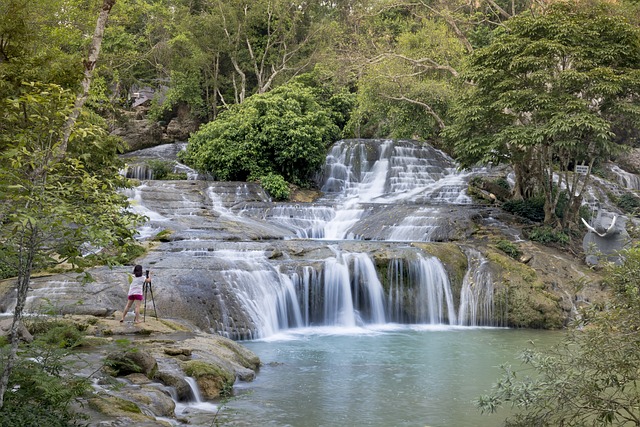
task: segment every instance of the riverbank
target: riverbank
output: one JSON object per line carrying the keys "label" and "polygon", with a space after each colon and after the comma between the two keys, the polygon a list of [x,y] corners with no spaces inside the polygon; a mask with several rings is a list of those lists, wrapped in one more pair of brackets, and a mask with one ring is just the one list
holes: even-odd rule
{"label": "riverbank", "polygon": [[147,427],[184,425],[197,426],[211,426],[222,417],[220,409],[231,396],[235,382],[248,382],[254,379],[261,363],[255,354],[232,340],[203,332],[184,320],[156,318],[148,313],[144,322],[135,324],[131,313],[125,322],[119,322],[122,312],[115,312],[111,317],[77,316],[53,317],[56,323],[63,322],[73,326],[85,334],[81,344],[73,352],[73,357],[67,360],[75,366],[77,375],[91,378],[93,389],[78,402],[75,410],[89,417],[87,425],[105,427],[131,425]]}

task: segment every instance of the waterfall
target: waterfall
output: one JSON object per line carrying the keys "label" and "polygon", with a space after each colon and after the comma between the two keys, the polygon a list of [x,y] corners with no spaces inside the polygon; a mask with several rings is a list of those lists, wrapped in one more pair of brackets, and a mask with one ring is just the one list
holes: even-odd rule
{"label": "waterfall", "polygon": [[391,231],[387,240],[396,241],[432,241],[432,238],[438,229],[438,210],[431,208],[421,208],[412,215],[407,216],[397,225],[391,226]]}
{"label": "waterfall", "polygon": [[298,299],[302,305],[302,311],[305,326],[321,325],[351,327],[369,324],[381,324],[386,322],[385,309],[385,298],[381,283],[378,279],[376,270],[372,260],[367,254],[359,253],[343,253],[335,249],[335,256],[325,260],[322,270],[322,276],[318,275],[313,269],[305,267],[302,274],[294,274],[292,281],[296,283],[295,287],[301,295]]}
{"label": "waterfall", "polygon": [[458,320],[458,324],[466,326],[493,325],[495,324],[493,316],[493,294],[494,290],[493,281],[489,268],[488,260],[478,251],[474,249],[467,249],[468,268],[464,277],[460,297],[460,303]]}
{"label": "waterfall", "polygon": [[627,189],[634,190],[640,190],[640,176],[628,172],[622,169],[618,165],[614,165],[610,168],[616,175],[617,178],[620,185]]}
{"label": "waterfall", "polygon": [[446,323],[455,325],[457,320],[453,300],[453,296],[448,275],[441,262],[435,257],[424,258],[418,254],[416,259],[410,260],[394,259],[390,261],[388,272],[389,292],[387,298],[387,309],[390,321],[401,323],[420,323],[439,324]]}
{"label": "waterfall", "polygon": [[[156,227],[173,227],[177,232],[171,236],[170,249],[195,259],[188,274],[202,279],[201,286],[211,305],[202,308],[202,316],[196,319],[212,330],[235,339],[249,339],[267,337],[287,329],[317,326],[357,327],[387,323],[485,325],[492,323],[492,280],[481,255],[468,252],[469,266],[460,295],[454,295],[448,275],[441,260],[400,242],[444,242],[456,238],[456,228],[469,218],[463,205],[471,203],[465,189],[472,172],[458,172],[454,161],[443,152],[425,144],[409,141],[381,140],[342,140],[333,145],[326,159],[321,187],[322,195],[312,203],[273,203],[256,183],[146,183],[141,195],[150,207],[146,210],[138,188],[131,196],[134,202]],[[402,247],[387,266],[387,277],[380,278],[370,251],[363,249],[365,241],[385,241],[391,253]],[[290,250],[281,249],[277,239],[288,240]],[[363,240],[359,242],[336,243],[345,240]]]}
{"label": "waterfall", "polygon": [[[254,323],[257,337],[269,336],[285,328],[303,326],[303,320],[292,280],[287,276],[279,273],[268,261],[264,253],[259,251],[244,251],[223,250],[214,252],[214,255],[224,261],[228,267],[220,271],[226,282],[234,291],[233,297],[238,299],[241,305]],[[225,315],[220,329],[225,330],[232,326],[230,316]],[[223,313],[228,313],[228,308],[223,305],[222,309]],[[221,298],[220,302],[224,304]]]}
{"label": "waterfall", "polygon": [[409,263],[409,275],[417,285],[415,290],[414,303],[417,324],[418,323],[441,324],[447,322],[450,324],[456,324],[456,317],[452,293],[448,276],[444,267],[439,259],[434,257],[424,258],[418,254],[418,259]]}

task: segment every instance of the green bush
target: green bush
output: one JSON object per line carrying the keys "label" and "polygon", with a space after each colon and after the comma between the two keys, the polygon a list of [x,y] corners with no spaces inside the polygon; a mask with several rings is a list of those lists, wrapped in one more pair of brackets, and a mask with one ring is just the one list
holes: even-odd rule
{"label": "green bush", "polygon": [[289,187],[287,183],[284,178],[280,175],[272,173],[267,174],[267,175],[260,177],[259,181],[265,191],[269,194],[272,199],[277,200],[288,200],[290,195]]}
{"label": "green bush", "polygon": [[509,200],[503,204],[503,209],[506,211],[535,222],[540,222],[544,220],[544,197],[535,197],[530,199],[520,200]]}
{"label": "green bush", "polygon": [[524,351],[521,358],[523,363],[520,367],[501,366],[502,374],[495,384],[491,393],[478,398],[477,403],[482,412],[493,413],[503,407],[508,408],[508,419],[495,425],[522,426],[564,426],[568,427],[637,425],[640,390],[637,385],[640,380],[640,353],[637,346],[640,341],[640,301],[638,289],[638,278],[640,274],[640,248],[636,247],[624,253],[622,265],[609,264],[605,271],[605,285],[612,290],[612,301],[602,308],[593,303],[583,307],[559,345],[546,349],[532,347]]}
{"label": "green bush", "polygon": [[500,240],[496,243],[496,247],[505,253],[509,256],[514,259],[518,259],[522,253],[515,244],[507,240]]}
{"label": "green bush", "polygon": [[528,232],[528,237],[530,240],[539,242],[544,244],[553,243],[565,244],[569,243],[570,239],[569,235],[561,231],[555,231],[552,227],[546,226],[537,227]]}
{"label": "green bush", "polygon": [[[71,403],[91,388],[89,380],[76,375],[73,363],[69,358],[71,349],[81,338],[82,334],[73,325],[57,322],[37,322],[37,330],[42,333],[30,344],[20,348],[16,362],[11,372],[3,406],[0,412],[1,426],[6,427],[41,426],[66,427],[78,424],[87,417],[72,410]],[[4,360],[9,349],[8,345],[0,350],[0,360]]]}
{"label": "green bush", "polygon": [[631,214],[635,214],[640,206],[640,198],[637,197],[630,193],[625,193],[616,200],[616,204],[620,209],[626,213]]}
{"label": "green bush", "polygon": [[173,173],[173,162],[157,159],[153,159],[146,162],[151,170],[153,179],[157,180],[172,179],[167,177]]}
{"label": "green bush", "polygon": [[327,147],[339,137],[339,128],[334,121],[334,116],[329,106],[324,106],[319,102],[313,89],[295,82],[277,88],[267,93],[254,95],[220,114],[217,119],[204,125],[190,137],[187,149],[179,154],[182,161],[200,171],[210,173],[218,180],[226,181],[233,180],[246,181],[252,177],[261,177],[273,173],[281,176],[288,182],[301,186],[308,185],[325,160]]}

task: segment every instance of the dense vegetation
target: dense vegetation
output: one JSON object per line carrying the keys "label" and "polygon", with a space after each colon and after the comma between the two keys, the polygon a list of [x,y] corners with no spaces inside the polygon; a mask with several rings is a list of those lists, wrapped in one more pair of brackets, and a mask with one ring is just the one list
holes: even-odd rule
{"label": "dense vegetation", "polygon": [[[127,120],[134,94],[147,87],[155,91],[155,98],[144,112],[149,120],[164,124],[183,113],[202,126],[193,136],[183,160],[218,179],[259,180],[275,199],[287,199],[290,185],[310,186],[330,143],[341,137],[395,137],[428,141],[457,157],[466,167],[478,162],[506,162],[516,171],[516,187],[509,195],[508,208],[548,227],[535,231],[538,239],[564,239],[566,229],[574,225],[584,188],[594,167],[626,147],[638,145],[640,118],[640,5],[636,0],[567,2],[483,0],[478,2],[411,0],[338,0],[334,2],[291,0],[3,0],[0,9],[0,276],[16,277],[19,299],[24,301],[32,272],[66,262],[77,268],[97,262],[122,262],[137,252],[132,237],[137,217],[123,213],[128,203],[116,190],[128,184],[118,174],[118,154],[128,148],[108,132]],[[637,328],[626,313],[637,313],[638,306],[619,300],[606,317],[595,317],[593,347],[609,345],[610,325]],[[19,303],[0,386],[0,412],[18,346],[16,330],[21,314]],[[627,387],[627,371],[610,376],[603,389]],[[590,167],[584,179],[571,172],[577,163]],[[617,413],[592,414],[606,423],[617,420]],[[637,210],[637,199],[620,198],[625,209]],[[624,285],[637,293],[636,278]],[[25,372],[19,362],[12,378]],[[503,250],[517,257],[513,248],[503,244]]]}
{"label": "dense vegetation", "polygon": [[605,311],[600,307],[591,307],[583,312],[573,325],[564,341],[554,349],[542,351],[533,348],[524,352],[522,356],[524,367],[517,369],[507,366],[502,367],[503,374],[491,394],[480,398],[478,404],[483,411],[495,412],[505,404],[516,409],[516,413],[507,419],[506,425],[527,427],[532,426],[548,427],[559,426],[605,426],[640,425],[640,412],[638,408],[640,393],[637,383],[640,379],[639,363],[640,327],[640,296],[638,282],[640,275],[640,248],[636,247],[625,253],[625,263],[619,266],[610,266],[607,272],[607,282],[615,295]]}

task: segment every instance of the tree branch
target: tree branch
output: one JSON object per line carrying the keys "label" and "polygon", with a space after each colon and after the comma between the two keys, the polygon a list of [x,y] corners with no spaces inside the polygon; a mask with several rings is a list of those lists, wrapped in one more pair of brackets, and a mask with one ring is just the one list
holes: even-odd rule
{"label": "tree branch", "polygon": [[89,95],[89,91],[94,71],[99,55],[106,25],[110,11],[116,2],[116,0],[103,0],[103,2],[89,50],[87,59],[83,61],[84,68],[82,84],[82,92],[77,96],[74,107],[63,128],[63,136],[58,157],[61,158],[65,155],[72,130]]}
{"label": "tree branch", "polygon": [[422,107],[426,110],[428,114],[432,116],[436,121],[440,130],[444,130],[446,126],[444,122],[434,110],[427,104],[423,102],[416,100],[408,98],[404,95],[397,97],[382,94],[381,96],[388,99],[399,101],[403,101],[418,105]]}

